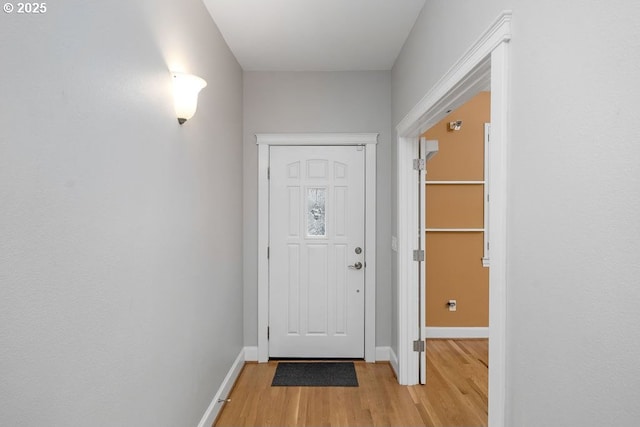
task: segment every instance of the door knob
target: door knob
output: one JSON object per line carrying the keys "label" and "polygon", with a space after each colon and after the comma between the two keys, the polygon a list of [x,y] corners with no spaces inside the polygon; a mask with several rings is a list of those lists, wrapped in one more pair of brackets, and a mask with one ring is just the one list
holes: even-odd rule
{"label": "door knob", "polygon": [[360,270],[363,266],[361,262],[357,262],[353,265],[349,265],[348,268],[358,270]]}

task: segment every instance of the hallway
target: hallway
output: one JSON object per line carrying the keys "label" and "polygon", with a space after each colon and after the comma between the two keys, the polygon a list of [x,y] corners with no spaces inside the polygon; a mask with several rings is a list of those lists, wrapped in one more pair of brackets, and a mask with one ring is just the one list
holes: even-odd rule
{"label": "hallway", "polygon": [[269,387],[278,363],[274,361],[264,364],[250,363],[246,364],[230,396],[231,401],[227,403],[216,422],[216,426],[382,426],[487,426],[487,364],[488,340],[431,340],[427,341],[428,363],[428,386],[399,386],[389,363],[368,364],[360,361],[355,363],[360,387]]}

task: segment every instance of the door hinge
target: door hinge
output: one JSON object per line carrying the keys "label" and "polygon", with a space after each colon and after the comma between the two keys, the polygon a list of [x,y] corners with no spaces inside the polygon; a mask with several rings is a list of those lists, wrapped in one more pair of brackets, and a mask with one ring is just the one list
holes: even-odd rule
{"label": "door hinge", "polygon": [[491,243],[487,242],[487,252],[490,248],[490,244]]}
{"label": "door hinge", "polygon": [[416,352],[424,352],[425,350],[425,342],[422,340],[417,340],[413,341],[413,351]]}
{"label": "door hinge", "polygon": [[413,260],[416,261],[420,262],[425,260],[425,255],[424,250],[414,250],[413,253]]}
{"label": "door hinge", "polygon": [[267,179],[270,179],[270,167],[268,167],[267,170]]}
{"label": "door hinge", "polygon": [[270,248],[268,245],[267,250],[267,259],[270,259]]}
{"label": "door hinge", "polygon": [[270,329],[271,328],[267,327],[267,339],[271,338],[270,337]]}
{"label": "door hinge", "polygon": [[413,162],[413,169],[418,171],[422,171],[425,170],[426,166],[426,161],[423,159],[414,159]]}

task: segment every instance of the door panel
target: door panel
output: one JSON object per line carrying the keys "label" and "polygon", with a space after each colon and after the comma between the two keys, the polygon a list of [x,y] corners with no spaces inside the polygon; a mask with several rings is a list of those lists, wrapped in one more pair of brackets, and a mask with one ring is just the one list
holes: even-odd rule
{"label": "door panel", "polygon": [[356,247],[364,248],[364,150],[360,147],[278,147],[270,147],[270,203],[269,212],[270,226],[269,291],[269,357],[347,357],[360,358],[364,356],[364,269],[348,268],[359,262],[364,266],[365,252],[356,253]]}

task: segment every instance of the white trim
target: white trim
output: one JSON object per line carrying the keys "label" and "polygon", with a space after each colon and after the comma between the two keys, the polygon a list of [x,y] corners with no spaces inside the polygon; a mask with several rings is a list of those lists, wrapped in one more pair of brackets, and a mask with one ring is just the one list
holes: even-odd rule
{"label": "white trim", "polygon": [[[490,81],[490,53],[503,42],[508,42],[511,38],[511,11],[503,11],[492,24],[471,47],[409,112],[396,127],[398,135],[421,134],[446,115],[447,106],[455,104],[462,105],[466,100],[459,101],[459,94],[451,84],[462,84],[476,93],[484,89]],[[430,121],[424,119],[429,116],[433,116]]]}
{"label": "white trim", "polygon": [[[269,212],[269,182],[268,178],[269,156],[270,145],[288,145],[292,146],[319,145],[365,145],[365,266],[365,361],[373,363],[376,359],[375,339],[376,333],[376,188],[376,148],[378,133],[299,133],[295,134],[256,134],[258,149],[258,212]],[[257,359],[261,363],[269,361],[269,354],[267,332],[269,312],[268,288],[269,284],[269,265],[267,257],[267,248],[269,244],[269,215],[258,215],[258,336]]]}
{"label": "white trim", "polygon": [[256,134],[258,145],[294,145],[298,146],[317,145],[348,145],[377,144],[378,140],[378,133],[293,133],[289,134]]}
{"label": "white trim", "polygon": [[398,359],[395,353],[391,347],[389,349],[389,362],[397,378],[399,378],[399,370]]}
{"label": "white trim", "polygon": [[506,299],[507,281],[507,188],[508,184],[507,165],[507,152],[510,142],[508,127],[509,119],[509,76],[508,43],[502,43],[491,52],[492,69],[491,78],[491,108],[492,126],[491,130],[489,187],[491,191],[491,204],[489,221],[491,258],[489,294],[489,363],[492,368],[489,371],[489,388],[488,425],[492,427],[504,427],[506,423],[506,318],[507,303]]}
{"label": "white trim", "polygon": [[258,347],[256,346],[248,346],[244,347],[244,357],[246,362],[257,362],[258,360]]}
{"label": "white trim", "polygon": [[509,74],[508,43],[511,38],[511,11],[504,11],[480,38],[410,111],[396,127],[398,138],[397,178],[398,212],[398,230],[397,275],[399,315],[398,323],[399,383],[405,385],[412,385],[418,383],[417,368],[419,361],[408,353],[418,328],[416,310],[418,299],[416,294],[417,270],[412,263],[416,226],[418,219],[416,180],[410,165],[418,136],[443,118],[448,110],[457,108],[481,90],[486,90],[486,82],[490,81],[492,128],[490,150],[490,169],[491,207],[489,223],[491,232],[491,253],[489,325],[489,359],[491,367],[489,371],[489,427],[505,427],[506,367],[506,260],[507,158],[506,151],[508,146]]}
{"label": "white trim", "polygon": [[[269,357],[268,346],[267,330],[269,322],[269,264],[267,256],[267,250],[269,242],[269,219],[267,214],[258,215],[258,362],[262,363],[267,362]],[[269,213],[269,182],[267,177],[269,164],[269,145],[258,145],[258,152],[259,157],[258,168],[258,212]]]}
{"label": "white trim", "polygon": [[381,346],[375,348],[375,353],[376,351],[375,358],[376,362],[383,361],[388,361],[390,360],[390,356],[391,348],[387,346]]}
{"label": "white trim", "polygon": [[245,349],[241,349],[239,354],[229,370],[218,390],[214,396],[209,406],[198,424],[198,427],[208,427],[212,426],[216,418],[223,406],[224,402],[218,402],[219,399],[226,399],[228,396],[244,365],[245,359]]}
{"label": "white trim", "polygon": [[376,196],[377,178],[376,166],[377,146],[374,144],[366,146],[365,161],[365,272],[365,361],[373,363],[376,359],[375,347],[376,341],[376,331],[375,327],[376,321],[376,230]]}
{"label": "white trim", "polygon": [[424,330],[425,337],[428,339],[466,339],[485,338],[489,338],[489,327],[425,327]]}
{"label": "white trim", "polygon": [[418,271],[413,260],[413,250],[418,248],[419,223],[418,214],[419,210],[417,198],[419,189],[412,161],[418,153],[418,136],[406,137],[399,136],[397,161],[398,185],[397,189],[398,247],[397,255],[398,311],[398,350],[397,359],[398,365],[397,377],[400,385],[413,385],[417,383],[419,362],[418,353],[413,351],[413,341],[418,339],[419,334],[418,291]]}

